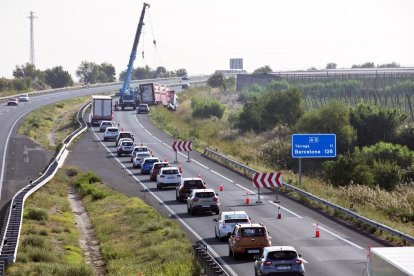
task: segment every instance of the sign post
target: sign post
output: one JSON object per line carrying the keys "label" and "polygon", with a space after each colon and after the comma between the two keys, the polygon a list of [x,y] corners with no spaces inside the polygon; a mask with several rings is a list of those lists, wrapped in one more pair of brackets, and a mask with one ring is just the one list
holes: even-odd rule
{"label": "sign post", "polygon": [[302,182],[302,158],[332,158],[336,157],[336,134],[292,134],[292,158],[299,158],[299,180],[298,185],[301,186]]}
{"label": "sign post", "polygon": [[255,173],[253,176],[253,186],[257,188],[258,190],[258,199],[255,203],[263,203],[261,202],[260,193],[260,189],[261,187],[266,188],[266,187],[271,188],[276,188],[276,201],[278,201],[277,187],[278,188],[282,187],[282,185],[281,172],[271,172],[269,173]]}

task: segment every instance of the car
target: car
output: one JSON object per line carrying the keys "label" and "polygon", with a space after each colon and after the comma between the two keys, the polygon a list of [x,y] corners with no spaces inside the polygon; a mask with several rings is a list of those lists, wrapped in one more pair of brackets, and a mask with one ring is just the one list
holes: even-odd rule
{"label": "car", "polygon": [[29,95],[27,94],[24,94],[20,95],[20,96],[18,100],[20,101],[18,102],[28,102],[29,100]]}
{"label": "car", "polygon": [[280,274],[287,275],[285,274],[294,275],[305,275],[305,269],[303,261],[300,254],[298,254],[294,247],[290,246],[272,246],[270,247],[264,247],[261,251],[258,256],[255,257],[255,261],[254,265],[255,275],[276,275]]}
{"label": "car", "polygon": [[182,201],[186,200],[191,193],[193,189],[205,189],[207,188],[204,181],[200,178],[199,177],[195,178],[182,178],[181,183],[176,189],[176,200],[178,201]]}
{"label": "car", "polygon": [[135,157],[138,152],[147,152],[151,153],[151,152],[146,146],[142,146],[143,145],[139,146],[135,146],[132,152],[131,153],[131,161],[132,163]]}
{"label": "car", "polygon": [[250,224],[236,224],[230,236],[228,241],[229,249],[229,256],[235,260],[244,255],[255,255],[259,254],[261,250],[265,247],[271,246],[271,238],[268,233],[267,228],[261,223],[252,223]]}
{"label": "car", "polygon": [[150,110],[150,106],[149,108],[148,104],[139,104],[138,109],[137,107],[137,112],[138,114],[143,113],[148,113]]}
{"label": "car", "polygon": [[190,86],[190,84],[188,83],[183,83],[182,85],[182,89],[188,89]]}
{"label": "car", "polygon": [[233,231],[234,228],[237,223],[242,224],[250,224],[251,222],[249,217],[245,211],[227,211],[223,212],[216,218],[213,220],[216,222],[215,229],[215,236],[218,240],[222,240],[229,237]]}
{"label": "car", "polygon": [[126,131],[120,131],[118,134],[117,138],[116,136],[116,141],[115,146],[117,146],[120,139],[123,138],[129,138],[133,141],[134,141],[134,137],[130,132]]}
{"label": "car", "polygon": [[123,139],[125,140],[121,140],[120,143],[117,148],[117,154],[118,156],[122,156],[122,154],[130,154],[133,149],[134,145],[133,141],[129,139]]}
{"label": "car", "polygon": [[137,152],[133,161],[133,166],[134,168],[138,168],[140,169],[143,162],[145,158],[152,157],[151,153],[149,152]]}
{"label": "car", "polygon": [[101,121],[99,128],[100,132],[105,132],[106,128],[108,127],[112,127],[114,126],[112,122],[113,121]]}
{"label": "car", "polygon": [[116,137],[118,136],[119,131],[117,127],[107,127],[104,133],[104,141],[113,140],[115,139],[116,141]]}
{"label": "car", "polygon": [[[151,167],[150,175],[150,179],[151,181],[155,181],[157,180],[157,176],[159,173],[161,168],[166,167],[170,167],[169,163],[167,162],[156,162],[155,164],[154,162],[152,169]],[[181,182],[181,179],[180,180]]]}
{"label": "car", "polygon": [[187,76],[183,76],[182,79],[183,80],[189,80],[191,79]]}
{"label": "car", "polygon": [[219,206],[220,204],[218,196],[213,189],[193,189],[190,195],[187,199],[187,210],[189,214],[194,215],[200,212],[212,212],[218,214],[220,211]]}
{"label": "car", "polygon": [[7,103],[8,106],[18,106],[18,99],[16,98],[10,98]]}
{"label": "car", "polygon": [[134,142],[129,138],[121,138],[121,140],[120,138],[116,147],[117,148],[121,145],[123,141],[130,141]]}
{"label": "car", "polygon": [[147,157],[146,159],[145,157],[141,165],[141,174],[149,174],[152,167],[155,162],[160,162],[160,160],[156,157]]}
{"label": "car", "polygon": [[159,173],[156,178],[157,180],[157,189],[161,190],[162,188],[169,187],[173,187],[175,188],[180,184],[182,175],[177,167],[161,167],[159,171]]}

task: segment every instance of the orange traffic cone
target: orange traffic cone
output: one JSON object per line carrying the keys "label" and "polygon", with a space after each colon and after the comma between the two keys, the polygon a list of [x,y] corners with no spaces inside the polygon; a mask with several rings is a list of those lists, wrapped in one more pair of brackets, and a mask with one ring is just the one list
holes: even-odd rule
{"label": "orange traffic cone", "polygon": [[246,197],[245,204],[249,204],[250,203],[249,192],[247,192]]}
{"label": "orange traffic cone", "polygon": [[168,162],[167,157],[166,159],[166,155],[164,158],[164,162]]}
{"label": "orange traffic cone", "polygon": [[281,219],[281,214],[280,207],[279,205],[278,210],[277,219]]}
{"label": "orange traffic cone", "polygon": [[182,169],[182,164],[179,164],[179,171],[182,175],[183,170]]}
{"label": "orange traffic cone", "polygon": [[198,177],[202,179],[201,173],[199,171],[198,176]]}
{"label": "orange traffic cone", "polygon": [[320,232],[318,224],[316,224],[316,227],[315,238],[319,238],[320,236]]}
{"label": "orange traffic cone", "polygon": [[224,191],[224,188],[222,182],[220,182],[219,192],[220,191]]}

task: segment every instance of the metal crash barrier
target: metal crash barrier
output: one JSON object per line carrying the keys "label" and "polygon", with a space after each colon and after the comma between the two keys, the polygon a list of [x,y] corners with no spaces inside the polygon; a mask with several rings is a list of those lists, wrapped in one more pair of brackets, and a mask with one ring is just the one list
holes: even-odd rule
{"label": "metal crash barrier", "polygon": [[201,241],[197,241],[193,246],[193,248],[194,254],[202,270],[200,275],[213,276],[228,276],[228,275],[221,266],[209,252],[208,252],[206,244]]}

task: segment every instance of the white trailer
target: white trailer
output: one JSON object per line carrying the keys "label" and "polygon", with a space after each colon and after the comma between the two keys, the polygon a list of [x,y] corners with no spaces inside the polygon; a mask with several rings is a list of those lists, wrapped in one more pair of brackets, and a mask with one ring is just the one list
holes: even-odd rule
{"label": "white trailer", "polygon": [[110,96],[96,95],[92,95],[91,108],[92,115],[91,122],[92,125],[99,125],[101,121],[105,120],[110,121],[112,121],[113,117],[112,103],[112,99]]}
{"label": "white trailer", "polygon": [[369,252],[364,275],[371,276],[405,276],[407,275],[414,276],[414,247],[375,247],[371,248]]}

